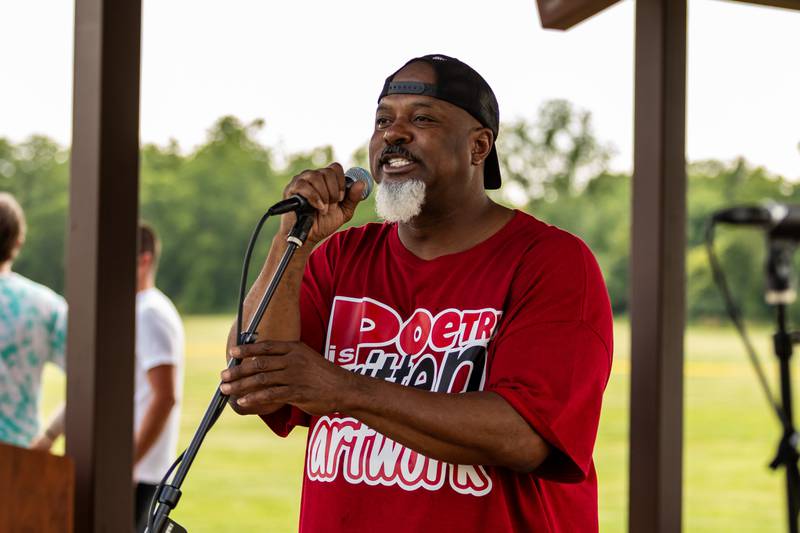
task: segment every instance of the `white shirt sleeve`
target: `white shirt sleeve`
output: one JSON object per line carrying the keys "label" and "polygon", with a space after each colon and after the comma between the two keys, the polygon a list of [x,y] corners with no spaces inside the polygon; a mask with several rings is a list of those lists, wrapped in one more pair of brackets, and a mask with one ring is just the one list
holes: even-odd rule
{"label": "white shirt sleeve", "polygon": [[137,356],[142,367],[145,372],[154,367],[164,365],[177,365],[178,352],[176,335],[169,323],[153,308],[149,308],[137,313],[136,334],[136,346]]}

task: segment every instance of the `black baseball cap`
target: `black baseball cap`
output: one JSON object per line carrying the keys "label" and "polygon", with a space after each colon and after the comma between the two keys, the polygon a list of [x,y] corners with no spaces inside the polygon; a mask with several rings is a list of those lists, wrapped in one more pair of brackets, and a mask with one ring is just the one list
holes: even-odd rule
{"label": "black baseball cap", "polygon": [[[474,69],[457,59],[440,54],[430,54],[410,60],[387,78],[378,100],[390,94],[417,94],[433,97],[450,103],[466,111],[483,125],[491,130],[496,141],[499,129],[499,110],[496,98],[488,83]],[[422,62],[431,66],[436,76],[436,84],[407,81],[394,82],[393,77],[408,64]],[[501,182],[501,178],[496,146],[494,142],[491,151],[485,162],[484,173],[484,185],[486,189],[499,189]]]}

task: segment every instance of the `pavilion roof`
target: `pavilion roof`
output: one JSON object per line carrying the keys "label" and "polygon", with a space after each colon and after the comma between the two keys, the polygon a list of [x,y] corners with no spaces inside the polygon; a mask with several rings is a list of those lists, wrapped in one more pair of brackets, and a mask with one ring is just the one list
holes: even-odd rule
{"label": "pavilion roof", "polygon": [[[541,23],[544,28],[565,30],[570,28],[618,2],[620,0],[537,0]],[[800,10],[800,0],[733,0],[738,2]]]}

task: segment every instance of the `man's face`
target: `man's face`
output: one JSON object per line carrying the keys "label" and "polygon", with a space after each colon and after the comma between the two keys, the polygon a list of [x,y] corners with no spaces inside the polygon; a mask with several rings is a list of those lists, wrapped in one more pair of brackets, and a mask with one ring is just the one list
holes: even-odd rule
{"label": "man's face", "polygon": [[[454,202],[469,189],[476,189],[467,183],[472,170],[474,138],[482,128],[479,122],[465,111],[447,102],[426,96],[395,94],[381,98],[376,113],[374,129],[369,148],[372,173],[378,183],[418,180],[426,184],[426,204],[445,202]],[[415,81],[427,83],[435,83],[433,69],[425,63],[419,62],[406,66],[394,77],[393,81]],[[478,189],[483,195],[483,185],[481,181]]]}

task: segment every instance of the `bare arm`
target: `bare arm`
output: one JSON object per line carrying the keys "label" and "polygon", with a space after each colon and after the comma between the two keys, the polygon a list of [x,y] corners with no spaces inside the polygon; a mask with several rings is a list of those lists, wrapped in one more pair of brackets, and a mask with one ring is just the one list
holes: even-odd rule
{"label": "bare arm", "polygon": [[223,392],[229,391],[239,397],[239,409],[244,413],[261,414],[262,407],[277,402],[291,404],[315,416],[336,412],[354,417],[390,438],[424,455],[450,463],[497,465],[520,471],[532,471],[546,459],[550,451],[549,446],[503,398],[491,392],[453,394],[429,392],[351,373],[328,361],[302,343],[269,341],[235,349],[232,354],[245,360],[239,367],[222,372]]}
{"label": "bare arm", "polygon": [[175,365],[159,365],[147,371],[146,375],[153,394],[148,405],[135,438],[134,451],[134,464],[138,463],[152,447],[165,427],[172,409],[176,401],[175,392]]}
{"label": "bare arm", "polygon": [[[138,462],[153,445],[164,428],[172,408],[176,401],[174,393],[174,365],[161,365],[150,369],[147,373],[147,378],[153,391],[153,396],[148,406],[138,433],[135,437],[134,456],[134,463]],[[56,412],[45,427],[42,433],[35,438],[30,445],[31,449],[46,451],[51,449],[56,439],[64,433],[65,406],[63,404]]]}
{"label": "bare arm", "polygon": [[[257,329],[257,338],[272,338],[291,341],[300,339],[300,319],[298,306],[300,286],[306,262],[312,246],[307,244],[297,250],[284,273],[282,280],[269,305],[269,312],[265,314]],[[242,328],[247,328],[287,247],[286,236],[289,231],[285,226],[290,226],[288,221],[293,214],[283,215],[287,220],[287,224],[282,220],[281,228],[272,241],[269,253],[260,273],[250,290],[244,303]],[[228,340],[228,349],[236,345],[236,323],[231,328]]]}
{"label": "bare arm", "polygon": [[[316,209],[315,220],[305,245],[298,249],[289,264],[262,320],[256,330],[258,339],[269,339],[296,341],[300,339],[300,321],[299,302],[300,288],[306,263],[311,252],[316,244],[334,232],[352,217],[363,189],[363,184],[356,184],[346,196],[344,170],[337,162],[324,169],[304,172],[294,177],[284,191],[284,198],[300,193]],[[273,239],[268,256],[262,269],[245,299],[243,317],[243,328],[247,328],[274,273],[287,246],[286,238],[296,219],[294,214],[290,213],[282,216],[280,229]],[[229,349],[237,344],[235,323],[230,330],[227,344]],[[259,414],[268,414],[279,409],[284,403],[276,403],[268,408],[264,405],[264,410]],[[231,405],[239,413],[238,404],[232,400]]]}
{"label": "bare arm", "polygon": [[32,449],[44,451],[49,451],[58,437],[64,433],[65,427],[64,423],[65,415],[65,404],[62,404],[56,411],[45,426],[42,432],[31,442],[30,447]]}
{"label": "bare arm", "polygon": [[473,392],[461,394],[437,393],[400,385],[369,377],[351,374],[352,388],[345,388],[342,400],[342,413],[352,416],[392,439],[424,455],[450,463],[465,464],[498,465],[522,472],[530,472],[540,465],[549,454],[549,446],[513,408],[500,396],[491,392]]}

